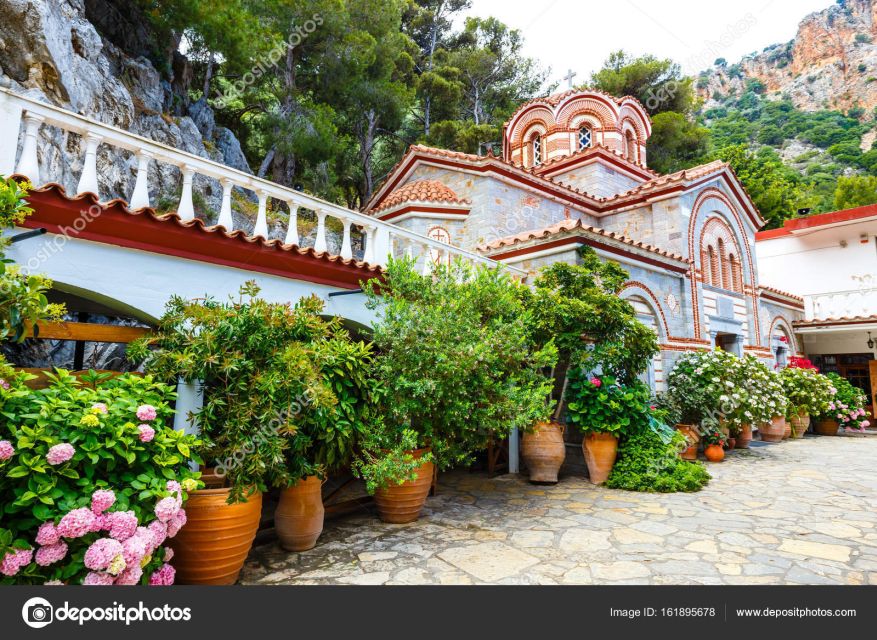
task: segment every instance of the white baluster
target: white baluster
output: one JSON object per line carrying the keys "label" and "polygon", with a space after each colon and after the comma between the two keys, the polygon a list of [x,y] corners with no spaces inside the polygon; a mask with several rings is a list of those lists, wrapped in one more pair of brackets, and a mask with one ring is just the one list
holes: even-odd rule
{"label": "white baluster", "polygon": [[25,138],[22,153],[16,171],[17,174],[27,177],[36,187],[41,185],[39,166],[37,154],[37,138],[40,126],[44,122],[44,118],[38,115],[27,113],[25,116]]}
{"label": "white baluster", "polygon": [[382,225],[376,229],[373,251],[373,259],[376,265],[386,266],[389,258],[392,254],[392,246],[393,242],[391,233],[388,225]]}
{"label": "white baluster", "polygon": [[414,260],[413,243],[409,240],[405,251],[405,255],[407,260],[412,261]]}
{"label": "white baluster", "polygon": [[365,244],[363,254],[363,262],[370,264],[374,264],[375,260],[375,250],[376,228],[372,225],[364,225],[363,230],[363,240]]}
{"label": "white baluster", "polygon": [[351,233],[351,221],[346,218],[342,218],[343,232],[343,236],[340,255],[345,260],[349,260],[352,258]]}
{"label": "white baluster", "polygon": [[424,276],[429,275],[432,271],[433,264],[432,263],[432,251],[429,245],[423,245],[423,250],[421,256],[423,260],[423,267],[422,272]]}
{"label": "white baluster", "polygon": [[327,213],[326,211],[317,209],[316,213],[318,221],[317,232],[314,248],[314,251],[318,253],[325,253],[328,249],[326,237],[325,220]]}
{"label": "white baluster", "polygon": [[78,185],[77,190],[77,194],[88,193],[92,193],[99,196],[98,177],[96,163],[96,157],[97,149],[102,140],[102,137],[92,133],[86,133],[85,138],[86,147],[83,168]]}
{"label": "white baluster", "polygon": [[297,221],[299,206],[290,201],[288,204],[290,209],[289,223],[285,240],[285,244],[298,246],[300,241],[297,226]]}
{"label": "white baluster", "polygon": [[[12,175],[15,171],[15,161],[23,111],[19,103],[15,102],[10,95],[4,92],[0,92],[0,141],[4,141],[0,148],[0,175],[5,176]],[[8,87],[9,83],[8,79],[0,79],[0,87]]]}
{"label": "white baluster", "polygon": [[130,200],[129,207],[132,211],[150,207],[150,203],[148,189],[148,173],[149,163],[152,157],[150,153],[142,150],[137,152],[138,165],[135,186]]}
{"label": "white baluster", "polygon": [[389,258],[395,258],[396,241],[396,237],[393,233],[386,229],[386,249],[384,252],[384,260],[380,263],[383,265],[387,264]]}
{"label": "white baluster", "polygon": [[231,180],[224,178],[220,180],[223,191],[219,216],[216,224],[222,226],[228,231],[233,231],[234,227],[234,223],[232,214],[231,199],[233,184]]}
{"label": "white baluster", "polygon": [[253,233],[254,236],[261,236],[267,239],[269,234],[268,232],[267,219],[267,202],[268,194],[264,191],[258,191],[257,193],[259,201],[257,217]]}
{"label": "white baluster", "polygon": [[192,194],[192,185],[194,174],[194,169],[184,165],[181,169],[183,178],[183,182],[181,198],[178,208],[177,213],[181,219],[185,221],[192,220],[195,216]]}

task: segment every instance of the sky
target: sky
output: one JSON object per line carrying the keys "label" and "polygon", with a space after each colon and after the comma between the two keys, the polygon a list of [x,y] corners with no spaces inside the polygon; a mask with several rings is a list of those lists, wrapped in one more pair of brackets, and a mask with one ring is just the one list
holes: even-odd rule
{"label": "sky", "polygon": [[637,55],[649,53],[661,58],[670,58],[681,64],[685,73],[694,74],[711,65],[716,58],[722,57],[732,64],[745,55],[793,39],[799,22],[805,15],[831,6],[835,0],[490,0],[472,0],[472,7],[466,15],[493,16],[521,31],[525,40],[524,55],[539,60],[544,67],[551,67],[551,79],[559,83],[559,91],[568,87],[568,80],[564,79],[569,70],[575,73],[574,84],[586,83],[592,72],[600,68],[610,52],[619,49]]}

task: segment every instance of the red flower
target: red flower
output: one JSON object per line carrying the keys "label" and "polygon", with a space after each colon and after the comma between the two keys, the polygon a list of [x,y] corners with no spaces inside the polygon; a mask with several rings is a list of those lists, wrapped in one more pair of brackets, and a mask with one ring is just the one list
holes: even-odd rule
{"label": "red flower", "polygon": [[592,377],[590,381],[593,386],[597,387],[601,387],[602,383],[600,379],[596,377]]}

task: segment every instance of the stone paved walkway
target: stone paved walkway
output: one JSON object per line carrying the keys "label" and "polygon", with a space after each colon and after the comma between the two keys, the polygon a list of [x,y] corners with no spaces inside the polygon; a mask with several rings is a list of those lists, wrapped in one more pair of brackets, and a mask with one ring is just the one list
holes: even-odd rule
{"label": "stone paved walkway", "polygon": [[410,525],[383,525],[370,513],[356,514],[327,522],[317,548],[303,553],[285,553],[275,543],[254,548],[240,579],[245,584],[466,584],[475,583],[526,584],[877,584],[877,437],[812,437],[732,453],[723,463],[708,465],[714,479],[706,489],[696,494],[639,494],[594,487],[581,478],[567,477],[554,487],[531,486],[523,477],[505,476],[489,479],[484,475],[458,472],[441,475],[438,497],[430,498],[423,518]]}

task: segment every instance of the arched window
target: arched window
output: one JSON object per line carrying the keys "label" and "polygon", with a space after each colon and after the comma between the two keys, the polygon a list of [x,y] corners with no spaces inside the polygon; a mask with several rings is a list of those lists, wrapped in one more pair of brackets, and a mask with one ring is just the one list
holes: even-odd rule
{"label": "arched window", "polygon": [[734,254],[730,254],[729,258],[732,281],[732,287],[734,291],[742,293],[743,292],[742,273],[741,264]]}
{"label": "arched window", "polygon": [[734,292],[742,293],[744,289],[743,280],[743,270],[740,258],[740,246],[728,224],[716,216],[707,221],[704,227],[700,248],[701,266],[704,284]]}
{"label": "arched window", "polygon": [[626,134],[626,158],[630,161],[636,163],[637,161],[637,147],[636,140],[632,132],[629,130]]}
{"label": "arched window", "polygon": [[532,149],[533,166],[537,166],[542,164],[542,138],[540,134],[536,133],[531,139]]}
{"label": "arched window", "polygon": [[[439,226],[434,226],[428,232],[428,237],[434,240],[447,244],[451,244],[451,237],[449,231],[443,227]],[[450,264],[450,253],[447,251],[443,251],[436,249],[431,249],[429,254],[434,264],[438,264],[442,262],[446,264]]]}
{"label": "arched window", "polygon": [[720,269],[721,281],[718,285],[726,289],[733,289],[730,270],[730,265],[725,244],[722,238],[718,238],[718,255],[720,263]]}
{"label": "arched window", "polygon": [[713,247],[709,245],[708,250],[708,283],[712,285],[712,286],[721,287],[721,282],[720,269],[717,257]]}
{"label": "arched window", "polygon": [[592,130],[586,126],[582,126],[578,132],[578,150],[581,151],[592,146]]}

